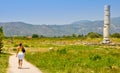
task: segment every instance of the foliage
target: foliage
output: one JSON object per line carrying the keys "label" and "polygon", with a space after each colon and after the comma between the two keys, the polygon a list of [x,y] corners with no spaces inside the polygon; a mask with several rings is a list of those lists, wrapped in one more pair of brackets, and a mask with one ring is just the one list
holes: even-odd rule
{"label": "foliage", "polygon": [[120,38],[120,34],[118,33],[114,33],[110,35],[112,36],[110,37],[116,38]]}
{"label": "foliage", "polygon": [[79,33],[78,37],[84,37],[83,33],[81,36]]}
{"label": "foliage", "polygon": [[[72,46],[66,46],[62,47],[55,51],[51,52],[47,51],[49,52],[28,52],[26,55],[26,59],[35,65],[42,70],[43,70],[44,73],[119,73],[120,71],[119,66],[120,68],[120,54],[119,52],[120,50],[118,49],[103,48],[103,47],[101,48],[98,46],[86,46],[74,45]],[[96,48],[100,48],[100,49],[96,49]]]}
{"label": "foliage", "polygon": [[39,35],[35,34],[34,35],[33,33],[32,38],[39,38]]}
{"label": "foliage", "polygon": [[57,49],[57,53],[60,54],[66,54],[67,53],[66,48],[58,50]]}
{"label": "foliage", "polygon": [[74,33],[73,32],[72,37],[76,37],[78,36]]}
{"label": "foliage", "polygon": [[46,36],[40,35],[40,38],[44,38]]}
{"label": "foliage", "polygon": [[[26,60],[27,60],[38,67],[39,69],[43,71],[43,73],[119,73],[120,71],[120,55],[119,50],[120,52],[120,46],[115,47],[117,46],[103,45],[97,46],[93,45],[87,46],[88,45],[83,45],[85,41],[85,43],[92,43],[90,42],[100,43],[102,40],[102,38],[65,38],[59,37],[61,38],[55,38],[51,37],[47,38],[48,37],[44,38],[14,38],[14,43],[12,43],[6,42],[10,40],[10,38],[7,38],[3,40],[5,48],[10,48],[10,52],[12,50],[16,51],[16,43],[22,42],[25,47],[26,45],[26,52],[27,50],[26,56]],[[110,39],[118,43],[120,42],[120,39],[116,38],[112,38]],[[49,48],[53,47],[53,51],[50,51]],[[1,61],[1,56],[0,59]]]}
{"label": "foliage", "polygon": [[0,54],[2,51],[3,44],[2,40],[4,35],[3,34],[3,30],[1,26],[0,29]]}
{"label": "foliage", "polygon": [[29,47],[29,45],[25,44],[24,43],[24,47]]}
{"label": "foliage", "polygon": [[0,54],[0,73],[7,73],[8,63],[9,55],[7,54]]}
{"label": "foliage", "polygon": [[2,44],[2,39],[0,37],[0,53],[2,52],[3,42]]}
{"label": "foliage", "polygon": [[101,56],[97,54],[95,55],[90,55],[89,59],[90,57],[90,60],[96,61],[101,59]]}
{"label": "foliage", "polygon": [[100,38],[101,36],[101,34],[94,32],[89,32],[86,36],[86,37],[93,38]]}

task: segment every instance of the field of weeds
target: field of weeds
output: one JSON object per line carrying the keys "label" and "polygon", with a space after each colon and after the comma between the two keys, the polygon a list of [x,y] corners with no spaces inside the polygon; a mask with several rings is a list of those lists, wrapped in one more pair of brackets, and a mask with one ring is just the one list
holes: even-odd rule
{"label": "field of weeds", "polygon": [[[93,39],[87,38],[88,39],[70,38],[38,38],[34,39],[20,38],[13,38],[12,40],[9,38],[8,38],[4,40],[4,44],[7,44],[3,46],[4,50],[4,51],[9,52],[16,52],[16,48],[18,45],[18,43],[22,42],[26,50],[26,54],[25,59],[27,60],[36,66],[44,72],[42,73],[119,73],[120,71],[120,47],[118,44],[117,46],[113,45],[90,45],[91,43],[94,44],[99,44],[102,40],[102,38]],[[115,43],[119,43],[120,41],[119,39],[110,39]]]}
{"label": "field of weeds", "polygon": [[7,54],[2,54],[4,53],[0,54],[0,73],[6,73],[8,68],[8,63],[9,55]]}
{"label": "field of weeds", "polygon": [[26,59],[35,65],[46,73],[119,73],[120,71],[120,52],[119,54],[120,49],[109,48],[105,48],[97,46],[81,46],[78,45],[74,46],[66,46],[59,48],[58,49],[54,51],[40,52],[28,52],[26,56]]}

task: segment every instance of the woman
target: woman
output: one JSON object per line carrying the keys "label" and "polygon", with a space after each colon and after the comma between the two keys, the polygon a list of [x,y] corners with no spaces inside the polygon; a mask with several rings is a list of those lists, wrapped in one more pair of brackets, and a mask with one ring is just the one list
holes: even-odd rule
{"label": "woman", "polygon": [[23,50],[22,52],[23,47],[22,43],[20,43],[17,49],[16,58],[18,55],[18,64],[19,66],[17,67],[21,69],[22,67],[22,66],[24,55]]}

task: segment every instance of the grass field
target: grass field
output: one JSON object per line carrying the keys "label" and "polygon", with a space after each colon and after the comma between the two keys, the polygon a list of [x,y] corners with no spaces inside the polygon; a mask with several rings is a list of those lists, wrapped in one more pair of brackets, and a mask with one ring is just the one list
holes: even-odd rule
{"label": "grass field", "polygon": [[[86,38],[82,39],[78,38],[44,38],[34,39],[18,38],[14,38],[11,40],[10,38],[6,38],[5,40],[4,38],[4,51],[8,52],[12,52],[16,51],[16,47],[18,46],[18,43],[22,42],[25,47],[26,51],[26,60],[27,60],[36,66],[44,72],[42,73],[119,73],[120,71],[120,55],[119,50],[120,52],[120,46],[99,45],[84,45],[82,44],[90,43],[94,44],[99,43],[102,41],[102,38],[98,38],[94,39]],[[117,43],[119,43],[120,41],[120,39],[111,38],[112,42]],[[50,48],[53,48],[51,51]]]}
{"label": "grass field", "polygon": [[96,46],[80,46],[76,45],[78,46],[66,46],[59,49],[55,51],[49,52],[51,51],[45,52],[31,52],[27,53],[26,58],[29,61],[35,65],[39,68],[43,70],[46,73],[119,73],[120,71],[120,52],[119,54],[120,49],[108,48],[103,48]]}
{"label": "grass field", "polygon": [[8,66],[8,62],[9,56],[8,54],[0,54],[0,73],[7,73]]}

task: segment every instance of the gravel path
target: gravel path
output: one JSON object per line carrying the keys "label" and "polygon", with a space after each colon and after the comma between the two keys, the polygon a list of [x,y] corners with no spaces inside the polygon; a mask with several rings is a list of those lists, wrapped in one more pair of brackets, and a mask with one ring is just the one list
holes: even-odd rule
{"label": "gravel path", "polygon": [[23,65],[22,69],[18,69],[18,56],[17,58],[15,54],[11,56],[10,55],[9,62],[9,68],[8,73],[42,73],[39,69],[34,66],[26,61],[27,60],[23,60]]}

